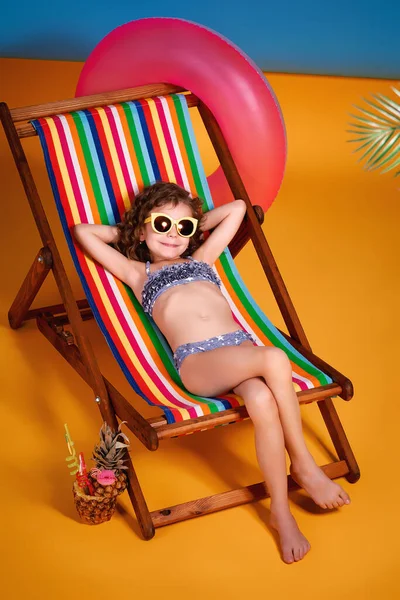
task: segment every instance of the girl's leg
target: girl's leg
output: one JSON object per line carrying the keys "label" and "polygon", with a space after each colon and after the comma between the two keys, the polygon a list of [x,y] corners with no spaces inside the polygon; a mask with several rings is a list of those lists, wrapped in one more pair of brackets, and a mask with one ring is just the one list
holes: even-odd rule
{"label": "girl's leg", "polygon": [[247,380],[235,387],[233,391],[243,397],[247,410],[254,426],[256,453],[259,464],[271,498],[271,518],[270,523],[278,532],[281,544],[283,560],[288,563],[301,560],[310,548],[310,544],[300,531],[294,518],[289,509],[287,486],[287,481],[284,438],[279,416],[278,408],[274,397],[262,378],[258,377]]}
{"label": "girl's leg", "polygon": [[237,346],[220,348],[207,352],[191,355],[183,361],[180,373],[183,382],[187,389],[193,393],[204,396],[216,396],[234,389],[240,384],[251,378],[262,377],[274,396],[278,407],[285,439],[293,465],[291,465],[291,475],[310,495],[317,504],[324,508],[331,508],[342,505],[350,500],[343,488],[328,478],[315,462],[305,445],[297,396],[293,389],[291,364],[286,354],[279,348],[262,346],[256,347],[248,340]]}
{"label": "girl's leg", "polygon": [[294,480],[307,491],[317,504],[323,508],[337,508],[350,503],[350,498],[341,486],[330,480],[315,462],[307,447],[304,439],[299,402],[292,382],[292,366],[285,353],[282,351],[275,354],[269,362],[268,369],[264,376],[267,385],[274,397],[278,406],[280,418],[284,434],[286,448],[291,459],[290,472]]}

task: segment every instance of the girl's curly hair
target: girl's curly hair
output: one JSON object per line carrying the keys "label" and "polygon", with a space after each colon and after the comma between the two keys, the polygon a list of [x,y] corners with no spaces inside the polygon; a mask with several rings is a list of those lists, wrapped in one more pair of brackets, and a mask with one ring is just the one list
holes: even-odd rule
{"label": "girl's curly hair", "polygon": [[204,240],[204,235],[200,228],[200,224],[203,217],[202,202],[200,198],[196,197],[192,198],[186,190],[174,183],[164,182],[156,182],[155,184],[145,187],[142,192],[135,197],[132,207],[125,214],[122,222],[117,224],[119,232],[119,239],[114,245],[117,249],[130,259],[138,260],[144,262],[151,259],[149,250],[145,241],[140,244],[140,230],[144,225],[144,221],[154,207],[161,207],[167,204],[171,203],[174,207],[181,203],[185,204],[192,209],[192,216],[199,220],[198,226],[194,235],[189,238],[189,244],[186,250],[182,253],[181,257],[186,257],[190,255],[201,245]]}

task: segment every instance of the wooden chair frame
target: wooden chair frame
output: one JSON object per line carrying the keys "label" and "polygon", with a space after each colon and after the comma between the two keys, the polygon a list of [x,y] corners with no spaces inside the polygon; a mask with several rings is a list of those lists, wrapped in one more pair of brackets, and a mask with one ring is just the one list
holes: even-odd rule
{"label": "wooden chair frame", "polygon": [[[165,415],[145,419],[132,405],[100,372],[91,344],[83,329],[83,321],[94,317],[86,300],[76,301],[35,184],[20,139],[37,134],[29,121],[33,119],[113,103],[188,91],[170,84],[154,84],[144,86],[33,106],[11,109],[4,103],[0,103],[0,117],[38,229],[43,243],[9,311],[9,323],[12,328],[18,329],[25,320],[35,318],[41,332],[91,387],[103,419],[116,429],[118,418],[127,422],[127,426],[149,450],[156,450],[161,440],[248,418],[247,407],[243,406],[173,424],[167,424]],[[333,379],[333,383],[296,393],[301,404],[316,402],[326,425],[339,459],[321,467],[330,479],[345,476],[348,482],[354,483],[361,477],[358,466],[331,398],[337,395],[348,401],[354,395],[351,381],[313,353],[261,227],[264,217],[263,208],[252,205],[215,117],[200,99],[190,93],[187,97],[189,106],[197,106],[234,196],[246,200],[247,210],[243,223],[229,246],[232,256],[236,256],[247,241],[252,240],[289,332],[282,334],[299,352]],[[129,458],[129,493],[144,540],[152,539],[158,527],[270,497],[265,482],[258,483],[150,512],[130,457]],[[53,273],[62,299],[62,304],[29,310],[50,269]],[[299,487],[288,474],[288,489],[293,490]],[[72,333],[64,328],[65,324],[71,325]]]}

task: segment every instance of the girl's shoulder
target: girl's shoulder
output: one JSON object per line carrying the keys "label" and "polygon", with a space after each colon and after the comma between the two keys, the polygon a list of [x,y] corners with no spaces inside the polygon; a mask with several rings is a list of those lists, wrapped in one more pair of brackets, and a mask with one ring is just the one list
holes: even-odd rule
{"label": "girl's shoulder", "polygon": [[202,250],[202,246],[201,246],[195,250],[191,255],[193,259],[197,261],[204,262],[212,266],[212,265],[207,259],[205,256],[204,252]]}

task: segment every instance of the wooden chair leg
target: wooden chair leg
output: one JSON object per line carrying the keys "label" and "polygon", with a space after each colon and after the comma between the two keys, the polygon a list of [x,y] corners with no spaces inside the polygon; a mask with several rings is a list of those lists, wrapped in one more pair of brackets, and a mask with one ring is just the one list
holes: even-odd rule
{"label": "wooden chair leg", "polygon": [[360,470],[338,415],[334,405],[332,399],[328,398],[318,403],[318,406],[340,460],[346,461],[349,471],[345,476],[349,483],[356,483],[360,477]]}
{"label": "wooden chair leg", "polygon": [[[75,344],[69,344],[61,333],[57,333],[43,316],[38,316],[36,320],[38,327],[41,332],[90,386],[91,382],[87,369],[82,361],[79,350]],[[139,482],[130,457],[129,455],[128,465],[129,469],[128,474],[128,492],[143,536],[145,540],[151,539],[155,533],[155,528],[149,511]],[[104,419],[111,424],[117,418],[114,411],[113,412],[113,419]],[[103,377],[105,386],[107,387],[108,381]],[[109,410],[113,410],[112,403]]]}
{"label": "wooden chair leg", "polygon": [[155,527],[150,513],[147,506],[141,487],[134,469],[130,455],[127,462],[128,468],[128,482],[129,480],[128,490],[129,496],[137,518],[143,538],[147,541],[154,537],[155,533]]}
{"label": "wooden chair leg", "polygon": [[9,311],[8,316],[10,325],[14,330],[21,326],[32,303],[52,266],[52,254],[48,247],[43,247],[38,253],[28,273],[25,278],[21,287]]}

